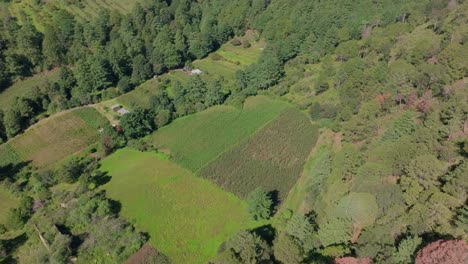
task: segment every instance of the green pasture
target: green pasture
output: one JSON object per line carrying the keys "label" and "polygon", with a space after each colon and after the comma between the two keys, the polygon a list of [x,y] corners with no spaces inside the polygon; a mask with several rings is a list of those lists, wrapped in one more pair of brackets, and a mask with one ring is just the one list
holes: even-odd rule
{"label": "green pasture", "polygon": [[256,225],[248,217],[245,203],[232,194],[225,192],[208,181],[195,176],[190,172],[180,167],[156,153],[142,152],[126,148],[120,150],[103,160],[101,170],[107,172],[111,179],[104,187],[109,198],[119,201],[122,205],[121,215],[136,225],[138,229],[149,233],[152,245],[172,259],[174,263],[205,263],[216,256],[217,251],[222,242],[238,231]]}

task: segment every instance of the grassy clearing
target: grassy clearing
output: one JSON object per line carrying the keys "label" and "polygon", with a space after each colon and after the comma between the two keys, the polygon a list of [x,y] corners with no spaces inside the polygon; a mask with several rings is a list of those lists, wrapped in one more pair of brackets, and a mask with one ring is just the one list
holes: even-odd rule
{"label": "grassy clearing", "polygon": [[14,208],[16,205],[17,201],[9,191],[2,185],[0,185],[0,223],[4,223],[5,220],[10,209],[10,208]]}
{"label": "grassy clearing", "polygon": [[210,180],[225,189],[243,198],[256,188],[261,187],[268,191],[276,191],[281,202],[284,199],[302,171],[305,161],[317,139],[318,133],[318,128],[310,123],[309,119],[299,111],[291,108],[284,112],[276,119],[259,131],[255,135],[234,148],[224,153],[220,157],[201,169],[200,175]]}
{"label": "grassy clearing", "polygon": [[31,95],[35,90],[48,85],[58,79],[59,71],[57,70],[50,71],[38,74],[13,83],[10,87],[0,93],[0,108],[5,109],[9,108],[14,101],[14,97],[21,97],[19,96],[27,97]]}
{"label": "grassy clearing", "polygon": [[280,101],[274,101],[262,96],[249,98],[242,109],[238,109],[228,106],[217,106],[196,114],[181,118],[176,120],[168,126],[162,128],[152,135],[153,144],[158,148],[168,152],[174,160],[182,166],[195,172],[214,159],[222,153],[241,141],[249,137],[253,134],[261,127],[276,117],[290,105]]}
{"label": "grassy clearing", "polygon": [[33,126],[24,133],[7,142],[6,144],[0,145],[0,166],[21,161],[32,161],[33,165],[40,167],[46,167],[96,142],[99,138],[99,134],[97,130],[97,124],[104,121],[103,117],[93,108],[81,108],[61,113],[46,119]]}
{"label": "grassy clearing", "polygon": [[256,62],[260,56],[262,50],[265,46],[265,42],[262,40],[256,41],[252,33],[247,33],[246,36],[237,38],[242,41],[248,41],[252,45],[249,47],[243,47],[242,45],[234,46],[230,42],[226,43],[208,57],[204,59],[196,61],[193,64],[194,68],[198,68],[203,71],[202,78],[211,79],[222,77],[225,81],[225,85],[233,85],[235,73],[237,70],[241,70]]}
{"label": "grassy clearing", "polygon": [[246,212],[246,204],[235,196],[225,192],[208,181],[197,177],[168,160],[160,157],[154,153],[140,152],[127,148],[118,151],[102,161],[102,170],[107,172],[112,177],[111,181],[104,186],[108,197],[120,201],[122,205],[121,215],[131,221],[140,229],[149,233],[152,245],[169,257],[176,263],[205,263],[216,255],[217,250],[223,241],[238,231],[253,225]]}

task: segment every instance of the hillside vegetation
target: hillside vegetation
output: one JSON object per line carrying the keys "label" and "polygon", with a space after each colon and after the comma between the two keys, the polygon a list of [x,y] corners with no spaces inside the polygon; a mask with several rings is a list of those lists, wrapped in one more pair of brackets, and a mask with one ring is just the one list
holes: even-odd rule
{"label": "hillside vegetation", "polygon": [[[0,262],[37,263],[122,263],[148,243],[155,247],[147,263],[173,263],[253,264],[358,263],[407,264],[450,257],[453,263],[466,263],[468,176],[468,1],[454,0],[269,0],[199,0],[158,0],[122,1],[110,0],[52,1],[17,0],[0,3],[0,140],[0,182],[16,201],[5,200],[4,220],[0,226]],[[131,110],[122,116],[109,108],[117,103]],[[58,75],[46,82],[41,77],[50,71]],[[189,74],[198,67],[202,74]],[[118,126],[112,127],[104,117]]]}

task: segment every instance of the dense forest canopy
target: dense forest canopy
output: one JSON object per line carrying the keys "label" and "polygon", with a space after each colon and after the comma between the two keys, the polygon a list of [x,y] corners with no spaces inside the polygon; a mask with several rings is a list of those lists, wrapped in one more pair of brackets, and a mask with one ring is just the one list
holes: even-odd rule
{"label": "dense forest canopy", "polygon": [[[267,224],[257,228],[242,230],[219,245],[210,263],[390,263],[446,263],[447,259],[467,261],[468,197],[468,25],[468,2],[461,0],[382,0],[241,0],[237,1],[217,0],[141,0],[126,11],[102,7],[90,16],[77,15],[74,7],[85,8],[89,1],[0,1],[0,97],[23,79],[56,71],[58,79],[36,86],[31,94],[20,94],[7,106],[0,105],[0,154],[19,147],[11,142],[39,120],[67,109],[84,106],[93,107],[101,102],[127,94],[149,80],[179,69],[190,69],[199,60],[221,56],[215,52],[224,44],[248,48],[252,44],[242,38],[248,32],[266,43],[256,62],[232,73],[232,81],[216,75],[210,79],[195,75],[184,81],[161,81],[159,89],[148,98],[148,105],[134,105],[131,112],[120,117],[117,130],[109,122],[81,116],[91,127],[100,129],[98,142],[83,151],[46,168],[20,161],[0,167],[0,182],[17,200],[0,221],[0,263],[16,260],[26,263],[122,263],[152,238],[139,230],[131,218],[126,220],[119,214],[122,204],[108,198],[102,188],[112,177],[99,170],[99,161],[120,148],[131,148],[160,155],[175,155],[158,149],[146,136],[179,118],[221,105],[241,108],[247,97],[262,95],[285,101],[305,113],[319,130],[318,139],[295,186],[283,201],[259,187],[245,197],[246,207],[254,222]],[[156,251],[147,263],[170,263],[171,259]],[[34,12],[12,12],[19,3],[28,6]],[[239,144],[245,152],[258,159],[259,154]],[[268,128],[264,135],[275,136]],[[195,175],[205,172],[197,169]]]}

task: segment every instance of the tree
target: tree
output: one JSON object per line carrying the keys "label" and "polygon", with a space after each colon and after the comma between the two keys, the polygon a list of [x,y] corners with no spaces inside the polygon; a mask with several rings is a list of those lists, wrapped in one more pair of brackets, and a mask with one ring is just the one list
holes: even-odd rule
{"label": "tree", "polygon": [[307,216],[299,214],[295,214],[288,222],[285,228],[284,232],[291,237],[296,239],[296,244],[297,242],[301,246],[301,250],[306,253],[310,251],[314,246],[314,241],[313,239],[316,227],[314,220]]}
{"label": "tree", "polygon": [[333,218],[324,224],[320,225],[319,229],[317,233],[317,236],[323,246],[326,247],[330,245],[345,243],[349,242],[351,240],[352,232],[352,222],[350,219],[338,218]]}
{"label": "tree", "polygon": [[41,49],[42,51],[42,39],[43,37],[41,33],[37,31],[35,27],[30,19],[26,19],[25,23],[21,27],[16,36],[16,45],[17,43],[16,49],[18,53],[26,57],[30,61],[33,66],[37,66],[40,65],[42,58],[41,59],[42,54]]}
{"label": "tree", "polygon": [[172,112],[168,110],[164,109],[165,110],[160,110],[157,114],[155,120],[155,124],[157,128],[164,126],[170,122],[172,117]]}
{"label": "tree", "polygon": [[254,233],[247,231],[241,231],[228,240],[225,245],[225,248],[222,252],[219,258],[221,263],[255,264],[270,259],[271,250],[267,243]]}
{"label": "tree", "polygon": [[61,166],[56,172],[56,174],[60,182],[71,183],[72,183],[76,182],[83,172],[85,167],[85,163],[84,165],[81,160],[77,158],[72,158]]}
{"label": "tree", "polygon": [[120,125],[122,128],[124,133],[127,138],[136,138],[144,136],[148,134],[152,131],[154,127],[152,119],[150,116],[148,111],[137,107],[134,111],[124,115],[120,120]]}
{"label": "tree", "polygon": [[32,210],[33,200],[31,197],[27,196],[22,198],[21,198],[19,203],[17,207],[15,208],[10,209],[8,213],[6,223],[5,222],[6,227],[10,230],[18,230],[22,228],[23,228],[24,224],[28,221],[32,214]]}
{"label": "tree", "polygon": [[150,102],[150,108],[153,112],[157,113],[163,110],[167,110],[170,112],[174,111],[173,110],[173,103],[166,90],[162,89],[157,89],[155,93],[151,96],[149,100]]}
{"label": "tree", "polygon": [[395,263],[413,263],[416,251],[416,250],[419,246],[421,244],[422,240],[420,237],[416,236],[412,237],[409,237],[400,242],[400,243],[397,250],[393,253],[393,256]]}
{"label": "tree", "polygon": [[140,54],[133,59],[132,64],[132,71],[131,80],[133,84],[137,85],[142,83],[152,76],[152,72],[151,67],[144,56]]}
{"label": "tree", "polygon": [[258,220],[269,219],[271,215],[272,203],[272,201],[267,192],[265,191],[261,188],[257,188],[252,192],[250,193],[247,199],[248,206],[248,210],[251,216],[256,220]]}
{"label": "tree", "polygon": [[18,134],[21,130],[22,119],[21,118],[21,113],[17,110],[12,108],[12,109],[7,110],[4,117],[4,121],[5,131],[8,138],[11,138]]}
{"label": "tree", "polygon": [[440,185],[439,178],[443,175],[446,170],[444,164],[435,157],[431,155],[422,155],[414,159],[406,166],[405,171],[406,176],[404,177],[409,177],[415,180],[422,186],[426,189],[432,186]]}
{"label": "tree", "polygon": [[62,263],[66,263],[71,254],[69,247],[73,239],[69,236],[58,233],[55,237],[53,242],[50,247],[50,257],[49,259],[50,263],[55,263],[57,264]]}
{"label": "tree", "polygon": [[456,167],[455,169],[443,177],[445,183],[443,187],[443,191],[453,196],[458,198],[462,201],[466,201],[468,194],[468,163],[466,160],[462,160]]}
{"label": "tree", "polygon": [[45,27],[43,43],[43,52],[45,63],[47,67],[51,67],[58,66],[64,62],[64,58],[66,50],[59,39],[58,33],[56,28],[52,24]]}
{"label": "tree", "polygon": [[284,233],[281,233],[274,242],[274,254],[276,259],[285,264],[299,264],[304,260],[305,254],[301,245],[299,241],[288,235]]}
{"label": "tree", "polygon": [[117,87],[122,94],[126,93],[132,90],[133,86],[132,86],[130,77],[126,76],[123,76],[119,81],[117,85]]}
{"label": "tree", "polygon": [[207,84],[207,91],[205,97],[205,104],[208,106],[218,105],[223,103],[225,98],[225,96],[222,90],[222,85],[221,80],[215,80]]}
{"label": "tree", "polygon": [[468,243],[462,240],[452,240],[446,241],[442,240],[438,240],[429,244],[418,252],[416,257],[415,264],[423,264],[438,263],[442,264],[457,263],[465,263],[468,258]]}

